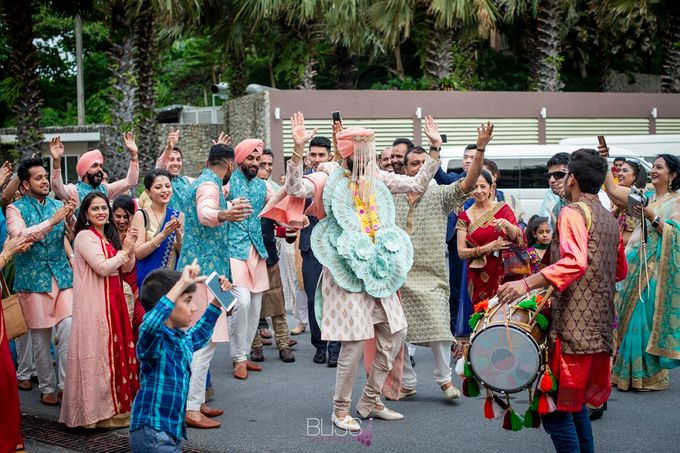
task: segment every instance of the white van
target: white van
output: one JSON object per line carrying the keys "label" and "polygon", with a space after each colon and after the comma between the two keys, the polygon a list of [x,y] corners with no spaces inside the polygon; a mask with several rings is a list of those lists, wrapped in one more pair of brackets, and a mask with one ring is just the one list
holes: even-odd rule
{"label": "white van", "polygon": [[[525,223],[533,215],[538,213],[546,191],[550,189],[546,177],[547,171],[546,162],[555,154],[562,152],[570,153],[581,147],[572,145],[496,145],[488,144],[484,157],[495,162],[500,172],[500,178],[498,182],[498,188],[506,194],[510,194],[521,201],[522,209],[525,213],[524,219]],[[442,167],[444,171],[462,172],[462,157],[464,153],[464,146],[451,146],[445,145],[441,152]],[[610,155],[639,161],[647,170],[649,175],[652,166],[640,156],[627,149],[616,146],[610,146]]]}
{"label": "white van", "polygon": [[[627,149],[642,156],[647,160],[653,163],[656,158],[659,154],[668,154],[680,156],[680,134],[651,134],[647,135],[620,135],[604,136],[608,145],[619,146]],[[585,136],[562,139],[559,143],[560,144],[582,147],[596,147],[598,143],[596,136]],[[618,156],[612,152],[611,155],[615,157]]]}

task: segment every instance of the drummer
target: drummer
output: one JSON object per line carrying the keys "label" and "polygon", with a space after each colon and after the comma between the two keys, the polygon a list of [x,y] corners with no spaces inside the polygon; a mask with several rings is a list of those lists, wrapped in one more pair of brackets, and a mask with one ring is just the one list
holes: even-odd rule
{"label": "drummer", "polygon": [[611,391],[610,380],[610,356],[613,334],[612,329],[614,290],[615,282],[626,277],[627,269],[623,245],[616,221],[600,202],[597,195],[608,170],[606,161],[594,149],[581,149],[572,153],[564,186],[565,196],[570,203],[560,211],[550,251],[553,264],[522,280],[500,285],[498,293],[501,302],[510,302],[531,290],[549,285],[556,287],[558,295],[552,306],[552,320],[548,335],[551,348],[550,364],[558,384],[556,402],[557,410],[542,417],[543,425],[550,436],[557,451],[594,452],[594,439],[585,403],[598,406],[607,400]]}

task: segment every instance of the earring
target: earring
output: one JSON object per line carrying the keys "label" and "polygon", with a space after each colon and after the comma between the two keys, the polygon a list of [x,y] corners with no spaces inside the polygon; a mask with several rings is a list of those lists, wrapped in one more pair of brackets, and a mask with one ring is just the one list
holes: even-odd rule
{"label": "earring", "polygon": [[90,225],[89,221],[90,220],[86,218],[85,225],[85,226],[89,226]]}
{"label": "earring", "polygon": [[108,224],[110,224],[110,220],[108,218],[105,223]]}

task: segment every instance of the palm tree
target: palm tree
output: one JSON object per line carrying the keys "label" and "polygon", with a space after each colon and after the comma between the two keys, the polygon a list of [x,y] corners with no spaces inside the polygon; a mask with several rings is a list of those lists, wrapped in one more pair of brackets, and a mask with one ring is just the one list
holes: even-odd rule
{"label": "palm tree", "polygon": [[43,135],[39,130],[41,117],[40,108],[43,102],[42,96],[38,85],[39,77],[36,71],[38,61],[36,48],[33,43],[35,38],[33,23],[33,14],[36,10],[38,4],[32,0],[15,1],[11,0],[2,0],[0,4],[4,22],[7,27],[7,37],[11,49],[8,67],[13,78],[15,98],[11,106],[12,111],[16,114],[17,134],[17,149],[22,158],[29,157],[34,153],[40,154]]}

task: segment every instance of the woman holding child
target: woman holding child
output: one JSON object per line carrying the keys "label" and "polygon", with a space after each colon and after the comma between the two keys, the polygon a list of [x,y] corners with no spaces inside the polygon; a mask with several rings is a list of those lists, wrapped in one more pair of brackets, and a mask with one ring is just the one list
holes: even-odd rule
{"label": "woman holding child", "polygon": [[70,427],[101,428],[117,428],[128,426],[132,401],[139,387],[136,351],[122,284],[121,272],[130,271],[135,263],[133,248],[138,234],[136,229],[130,228],[122,244],[115,228],[107,197],[99,192],[92,192],[85,197],[80,208],[76,224],[74,272],[74,300],[72,329],[69,341],[68,361],[60,421]]}

